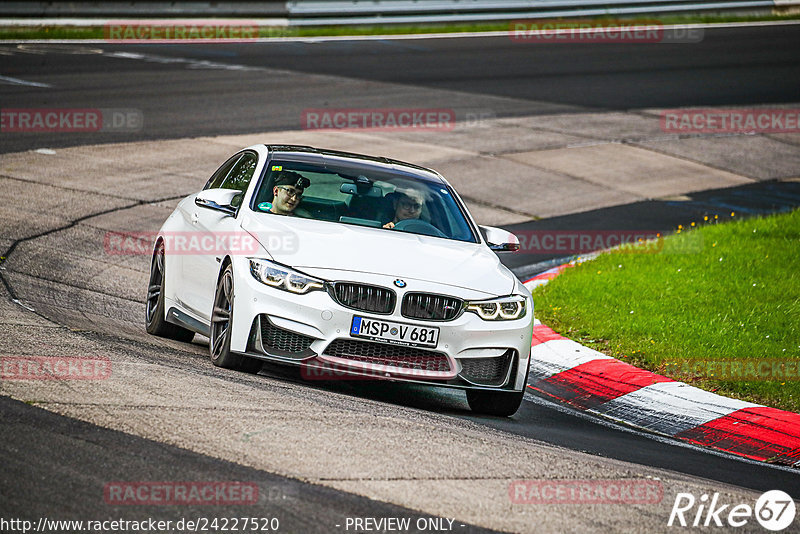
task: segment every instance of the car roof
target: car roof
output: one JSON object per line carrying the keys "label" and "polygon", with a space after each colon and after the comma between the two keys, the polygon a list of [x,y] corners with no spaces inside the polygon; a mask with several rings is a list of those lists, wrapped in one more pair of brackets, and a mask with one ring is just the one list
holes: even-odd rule
{"label": "car roof", "polygon": [[265,145],[270,152],[271,157],[303,161],[325,163],[356,164],[386,170],[392,170],[397,172],[406,173],[420,179],[438,183],[444,183],[442,177],[434,170],[410,163],[380,156],[372,156],[361,154],[314,147],[302,145]]}

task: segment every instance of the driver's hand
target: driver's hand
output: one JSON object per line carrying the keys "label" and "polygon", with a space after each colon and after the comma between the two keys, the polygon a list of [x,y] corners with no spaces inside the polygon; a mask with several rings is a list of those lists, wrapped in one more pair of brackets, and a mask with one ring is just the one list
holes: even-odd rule
{"label": "driver's hand", "polygon": [[394,228],[395,224],[393,222],[389,222],[384,225],[383,224],[383,228],[391,229]]}

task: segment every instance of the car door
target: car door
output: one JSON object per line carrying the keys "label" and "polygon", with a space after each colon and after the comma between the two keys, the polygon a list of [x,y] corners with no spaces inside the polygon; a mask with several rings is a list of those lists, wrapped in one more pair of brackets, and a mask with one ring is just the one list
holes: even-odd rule
{"label": "car door", "polygon": [[[192,201],[186,204],[186,222],[187,232],[186,247],[182,255],[181,274],[185,281],[184,285],[186,289],[182,298],[184,304],[197,318],[206,323],[210,323],[211,310],[218,274],[222,260],[228,252],[235,253],[242,253],[241,247],[236,248],[237,239],[241,242],[241,232],[235,218],[220,211],[199,206]],[[243,192],[237,199],[240,204],[258,163],[258,155],[251,151],[245,151],[228,160],[209,181],[204,189],[236,189]]]}
{"label": "car door", "polygon": [[[196,217],[197,207],[194,202],[194,196],[190,196],[178,205],[178,215],[173,233],[165,237],[169,267],[168,272],[174,272],[180,278],[180,282],[175,284],[174,297],[178,305],[199,320],[196,295],[198,291],[191,285],[196,282],[194,278],[187,278],[186,274],[191,271],[193,265],[197,264],[198,258],[188,254],[186,243],[190,241],[190,237],[196,234]],[[241,154],[236,154],[218,168],[204,186],[203,190],[215,187],[219,187],[233,167],[241,157]]]}

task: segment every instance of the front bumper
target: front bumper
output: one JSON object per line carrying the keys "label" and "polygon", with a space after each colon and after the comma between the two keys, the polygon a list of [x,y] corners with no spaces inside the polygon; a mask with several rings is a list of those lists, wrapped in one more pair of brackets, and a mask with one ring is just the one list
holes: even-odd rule
{"label": "front bumper", "polygon": [[[433,321],[410,319],[401,315],[399,303],[391,314],[375,314],[348,309],[338,303],[325,291],[313,291],[301,296],[264,285],[250,275],[246,257],[234,261],[235,297],[231,350],[264,360],[299,365],[307,378],[320,380],[357,379],[385,379],[454,387],[521,391],[525,386],[530,355],[533,311],[529,296],[526,315],[519,319],[508,321],[485,321],[473,313],[466,312],[449,321]],[[436,348],[409,348],[351,337],[350,330],[354,315],[413,326],[440,328]],[[390,288],[397,294],[397,303],[401,302],[406,289],[393,288],[391,277],[339,271],[335,280],[369,284]],[[442,293],[442,286],[415,280],[409,283],[416,291]],[[447,291],[451,296],[467,299],[486,297],[463,289],[459,294]]]}

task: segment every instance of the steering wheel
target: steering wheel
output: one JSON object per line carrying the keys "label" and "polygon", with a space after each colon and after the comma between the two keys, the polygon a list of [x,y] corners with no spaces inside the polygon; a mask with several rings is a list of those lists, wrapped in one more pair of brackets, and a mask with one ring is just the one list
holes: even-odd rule
{"label": "steering wheel", "polygon": [[443,232],[431,224],[421,219],[405,219],[400,221],[394,225],[394,229],[407,232],[438,237],[447,237]]}

